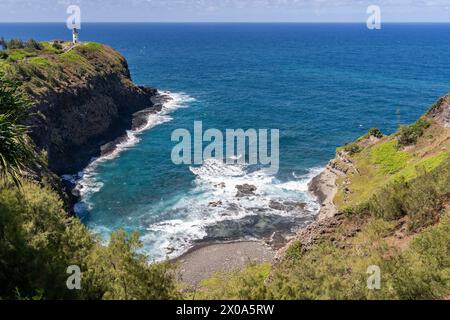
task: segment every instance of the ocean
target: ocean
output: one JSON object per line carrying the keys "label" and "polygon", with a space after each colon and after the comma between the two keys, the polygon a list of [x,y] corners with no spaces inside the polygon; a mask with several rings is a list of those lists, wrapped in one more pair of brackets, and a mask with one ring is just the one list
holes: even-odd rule
{"label": "ocean", "polygon": [[[316,201],[307,191],[307,183],[334,156],[335,148],[362,135],[371,127],[377,127],[385,133],[393,133],[399,125],[413,122],[439,97],[449,92],[450,66],[450,24],[384,24],[382,30],[368,30],[364,24],[219,24],[209,23],[187,24],[134,24],[82,24],[79,40],[101,42],[112,46],[127,58],[133,79],[138,84],[151,86],[173,97],[160,114],[151,116],[147,128],[139,132],[128,132],[129,138],[114,155],[96,160],[81,174],[82,198],[76,209],[83,222],[106,240],[111,232],[120,228],[140,232],[144,252],[152,261],[180,255],[200,240],[258,239],[269,236],[273,231],[300,228],[312,220],[318,207]],[[204,129],[280,129],[280,168],[277,174],[267,174],[263,169],[239,165],[228,165],[215,161],[207,161],[201,165],[174,165],[171,160],[172,147],[171,133],[180,127],[193,131],[194,121],[202,121]],[[70,39],[71,34],[64,24],[0,24],[0,36],[27,38],[32,37],[38,40]],[[256,186],[255,196],[236,198],[236,186],[245,183]],[[304,210],[276,210],[272,203],[302,203]]]}

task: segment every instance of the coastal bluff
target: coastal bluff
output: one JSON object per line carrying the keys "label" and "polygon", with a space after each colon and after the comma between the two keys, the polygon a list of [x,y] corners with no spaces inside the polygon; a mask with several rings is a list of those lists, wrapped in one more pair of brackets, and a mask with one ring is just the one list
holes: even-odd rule
{"label": "coastal bluff", "polygon": [[59,175],[77,172],[87,165],[92,158],[101,155],[102,146],[123,136],[127,130],[136,125],[133,115],[142,110],[159,111],[162,105],[158,103],[158,93],[156,89],[136,85],[132,82],[127,62],[124,57],[112,48],[98,43],[90,42],[75,45],[65,42],[41,42],[41,49],[29,51],[25,49],[15,52],[5,59],[0,59],[0,71],[13,81],[19,83],[32,102],[31,115],[29,122],[31,129],[30,136],[39,150],[47,155],[49,169]]}

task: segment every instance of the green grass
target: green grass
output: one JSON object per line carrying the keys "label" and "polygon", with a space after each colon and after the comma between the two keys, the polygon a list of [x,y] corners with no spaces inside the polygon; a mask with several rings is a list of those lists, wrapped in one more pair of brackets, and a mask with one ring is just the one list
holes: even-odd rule
{"label": "green grass", "polygon": [[429,172],[436,168],[446,160],[450,157],[450,152],[443,152],[436,155],[428,157],[417,162],[410,163],[402,170],[395,176],[399,177],[401,176],[408,180],[413,179],[424,172]]}
{"label": "green grass", "polygon": [[34,57],[36,58],[31,58],[27,61],[31,64],[35,66],[43,66],[45,67],[50,65],[50,61],[46,58],[40,57]]}
{"label": "green grass", "polygon": [[76,50],[72,50],[70,51],[65,53],[59,56],[59,58],[62,63],[64,67],[76,68],[77,72],[94,72],[95,68],[91,65],[90,61],[87,59],[81,54]]}
{"label": "green grass", "polygon": [[100,51],[103,47],[104,46],[100,44],[95,42],[90,42],[86,43],[81,47],[80,48],[91,51]]}
{"label": "green grass", "polygon": [[54,54],[60,54],[61,52],[62,51],[54,47],[53,46],[53,42],[41,42],[41,44],[43,47],[42,51],[49,54],[53,53]]}
{"label": "green grass", "polygon": [[411,156],[407,153],[402,151],[397,151],[396,140],[391,140],[386,142],[376,145],[371,149],[371,159],[380,169],[381,173],[386,174],[395,174],[406,166],[408,160]]}
{"label": "green grass", "polygon": [[72,50],[70,51],[65,53],[60,56],[61,59],[64,60],[71,62],[77,62],[75,63],[82,62],[86,62],[84,57],[83,57],[74,50]]}
{"label": "green grass", "polygon": [[29,54],[25,52],[10,52],[8,59],[11,61],[23,60],[25,58],[29,56]]}

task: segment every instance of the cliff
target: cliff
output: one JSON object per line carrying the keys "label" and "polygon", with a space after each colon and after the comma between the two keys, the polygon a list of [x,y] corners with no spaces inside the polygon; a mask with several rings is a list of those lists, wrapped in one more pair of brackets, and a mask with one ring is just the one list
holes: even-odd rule
{"label": "cliff", "polygon": [[117,52],[110,47],[96,43],[90,42],[74,46],[69,43],[42,42],[40,50],[15,50],[0,60],[0,69],[11,79],[20,83],[33,102],[32,115],[29,121],[32,127],[30,135],[39,150],[47,153],[49,169],[58,174],[75,173],[87,165],[91,158],[101,154],[101,146],[120,137],[132,126],[134,112],[149,108],[156,111],[161,106],[156,102],[158,97],[157,89],[133,85],[126,60]]}

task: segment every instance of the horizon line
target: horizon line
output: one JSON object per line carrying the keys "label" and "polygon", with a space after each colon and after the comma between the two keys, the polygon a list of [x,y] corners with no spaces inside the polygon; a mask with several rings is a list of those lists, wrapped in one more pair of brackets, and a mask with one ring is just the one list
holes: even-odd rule
{"label": "horizon line", "polygon": [[[135,23],[136,24],[260,24],[264,23],[267,24],[366,24],[366,21],[85,21],[84,24],[88,23],[91,24],[97,23],[100,24],[113,24],[111,23],[119,24],[124,23],[131,24]],[[382,24],[450,24],[450,21],[386,21]],[[0,24],[23,23],[31,23],[35,24],[39,23],[56,24],[65,24],[67,21],[0,21]]]}

